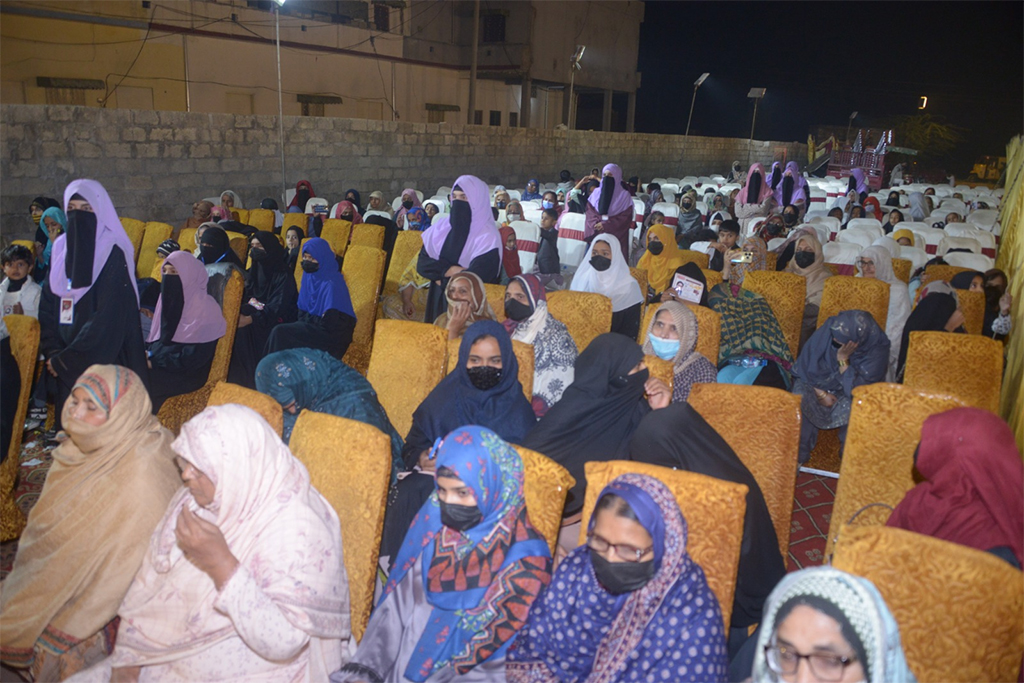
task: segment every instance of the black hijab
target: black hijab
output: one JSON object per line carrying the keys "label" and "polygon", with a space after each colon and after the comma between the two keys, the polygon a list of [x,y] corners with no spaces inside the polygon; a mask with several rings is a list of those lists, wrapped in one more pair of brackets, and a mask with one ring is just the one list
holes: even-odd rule
{"label": "black hijab", "polygon": [[969,290],[975,277],[981,277],[984,283],[984,273],[977,271],[965,271],[956,274],[951,278],[950,285],[954,288],[960,290]]}
{"label": "black hijab", "polygon": [[227,234],[221,227],[212,226],[203,231],[200,241],[200,260],[206,265],[221,262],[232,264],[241,269],[242,265],[237,256],[230,246],[230,239]]}
{"label": "black hijab", "polygon": [[[777,188],[778,184],[782,178],[782,170],[779,165],[773,164],[770,180],[770,186],[773,191]],[[784,202],[785,205],[789,202]]]}
{"label": "black hijab", "polygon": [[258,231],[254,237],[259,243],[266,255],[261,258],[256,258],[256,250],[251,250],[252,263],[246,274],[246,295],[265,303],[270,297],[275,277],[283,273],[292,276],[293,270],[289,272],[288,259],[288,252],[273,233],[266,231]]}
{"label": "black hijab", "polygon": [[897,366],[897,374],[896,381],[902,383],[904,379],[905,366],[910,337],[910,333],[916,331],[944,331],[947,323],[959,306],[958,301],[953,295],[940,292],[936,292],[927,295],[920,300],[908,318],[903,330],[901,344]]}
{"label": "black hijab", "polygon": [[65,274],[73,288],[89,287],[92,283],[97,233],[97,217],[94,212],[79,209],[67,211]]}
{"label": "black hijab", "polygon": [[162,303],[161,310],[160,341],[167,346],[172,343],[173,337],[176,332],[182,316],[184,305],[184,296],[183,287],[180,275],[176,274],[163,274],[161,282],[160,299]]}
{"label": "black hijab", "polygon": [[708,300],[708,289],[706,277],[700,267],[695,262],[687,262],[676,269],[675,273],[683,275],[692,279],[700,281],[704,286],[699,306],[709,307]]}
{"label": "black hijab", "polygon": [[897,208],[900,206],[900,196],[898,192],[892,190],[888,196],[885,205]]}
{"label": "black hijab", "polygon": [[[59,202],[55,199],[43,196],[38,196],[31,202],[29,210],[30,215],[33,207],[38,207],[44,212],[50,208],[60,208]],[[48,235],[40,218],[40,223],[36,226],[35,241],[46,246],[48,239]]]}
{"label": "black hijab", "polygon": [[551,458],[568,470],[577,482],[570,491],[565,510],[566,517],[579,512],[583,506],[586,485],[584,463],[590,461],[606,461],[626,456],[629,439],[650,407],[643,399],[644,384],[649,376],[647,369],[631,376],[627,373],[643,360],[643,350],[634,340],[616,333],[605,333],[594,339],[578,357],[575,364],[575,378],[562,397],[542,418],[528,435],[523,445]]}
{"label": "black hijab", "polygon": [[[884,331],[868,312],[852,308],[828,318],[812,335],[802,347],[792,374],[802,379],[805,384],[838,395],[851,396],[854,388],[861,385],[884,381],[889,362],[890,342]],[[846,372],[840,372],[837,355],[838,346],[852,341],[859,344],[849,359],[849,367]]]}
{"label": "black hijab", "polygon": [[779,551],[778,540],[768,508],[757,481],[729,445],[699,413],[686,403],[674,403],[666,408],[652,412],[644,417],[630,442],[631,460],[707,475],[725,481],[746,485],[748,489],[736,587],[732,612],[732,627],[737,628],[760,622],[764,601],[786,572],[785,563]]}

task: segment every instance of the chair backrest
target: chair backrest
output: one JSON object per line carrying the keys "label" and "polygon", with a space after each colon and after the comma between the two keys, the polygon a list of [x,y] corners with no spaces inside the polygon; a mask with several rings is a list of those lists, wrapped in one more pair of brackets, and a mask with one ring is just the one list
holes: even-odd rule
{"label": "chair backrest", "polygon": [[970,268],[948,265],[941,265],[936,264],[927,266],[922,277],[922,284],[935,281],[942,281],[949,282],[957,274],[961,272],[968,272]]}
{"label": "chair backrest", "polygon": [[[900,246],[901,259],[905,259],[911,261],[911,275],[924,265],[929,260],[929,256],[923,248],[919,248],[915,246]],[[894,262],[894,271],[895,269],[895,260]]]}
{"label": "chair backrest", "polygon": [[909,259],[897,258],[893,258],[891,261],[895,277],[904,283],[909,283],[910,278],[913,265]]}
{"label": "chair backrest", "polygon": [[884,236],[881,222],[874,218],[856,218],[850,220],[846,229],[857,229],[866,231],[874,235],[875,239]]}
{"label": "chair backrest", "polygon": [[516,237],[516,244],[519,256],[520,265],[524,273],[531,272],[536,262],[540,239],[540,229],[537,224],[527,221],[515,221],[511,225]]}
{"label": "chair backrest", "polygon": [[644,362],[648,370],[650,378],[661,380],[668,388],[670,397],[674,389],[674,367],[671,361],[667,361],[653,355],[644,355]]}
{"label": "chair backrest", "polygon": [[611,322],[612,312],[610,299],[600,294],[567,290],[561,290],[547,295],[549,313],[556,319],[564,323],[576,344],[579,352],[583,351],[594,338],[611,330]]}
{"label": "chair backrest", "polygon": [[302,269],[302,255],[304,246],[311,238],[306,237],[300,241],[299,254],[298,258],[296,259],[294,275],[295,277],[297,290],[301,290],[301,285],[304,271]]}
{"label": "chair backrest", "polygon": [[249,226],[250,210],[242,208],[234,207],[231,211],[233,220]]}
{"label": "chair backrest", "polygon": [[[720,342],[720,314],[710,308],[688,303],[684,303],[697,318],[698,336],[695,350],[706,358],[713,364],[717,365]],[[648,329],[659,308],[658,304],[650,304],[641,324],[638,341],[641,346],[646,342]]]}
{"label": "chair backrest", "polygon": [[209,275],[208,293],[220,302],[227,326],[226,334],[218,340],[207,383],[211,385],[226,380],[235,336],[244,288],[244,277],[237,268],[215,264],[206,267]]}
{"label": "chair backrest", "polygon": [[272,210],[259,208],[261,209],[250,209],[247,224],[259,231],[273,232],[276,220],[276,216]]}
{"label": "chair backrest", "polygon": [[153,221],[145,224],[141,246],[136,252],[136,275],[138,279],[149,277],[158,258],[156,250],[161,243],[170,238],[173,232],[173,227],[165,223]]}
{"label": "chair backrest", "polygon": [[848,265],[852,266],[863,249],[862,245],[852,242],[827,242],[823,244],[823,255],[826,262],[841,265]]}
{"label": "chair backrest", "polygon": [[925,249],[928,254],[936,254],[938,247],[942,240],[946,238],[946,234],[944,230],[930,227],[920,228],[910,228],[916,233],[920,234],[925,239]]}
{"label": "chair backrest", "polygon": [[194,253],[198,246],[195,237],[197,230],[196,228],[187,228],[181,230],[177,241],[182,250]]}
{"label": "chair backrest", "polygon": [[687,263],[691,262],[696,263],[701,269],[707,269],[709,262],[709,257],[706,252],[691,250],[693,249],[686,249],[679,252],[682,259],[682,263]]}
{"label": "chair backrest", "polygon": [[837,233],[840,231],[841,223],[839,219],[826,215],[822,216],[819,216],[809,219],[809,222],[822,224],[826,226],[831,234]]}
{"label": "chair backrest", "polygon": [[960,267],[964,269],[984,272],[994,267],[994,259],[984,254],[959,252],[945,254],[943,257],[946,262],[952,266]]}
{"label": "chair backrest", "polygon": [[975,239],[968,237],[946,236],[938,244],[936,251],[937,255],[945,255],[950,249],[967,249],[976,254],[981,254],[981,244]]}
{"label": "chair backrest", "polygon": [[653,205],[652,212],[655,211],[661,212],[665,217],[665,225],[672,226],[678,225],[678,219],[680,212],[679,206],[666,201],[667,202],[658,202]]}
{"label": "chair backrest", "polygon": [[646,270],[638,267],[630,267],[630,273],[631,275],[637,283],[644,298],[644,303],[642,307],[646,307],[646,300],[648,289],[648,276]]}
{"label": "chair backrest", "polygon": [[806,279],[799,275],[782,271],[750,271],[743,280],[743,288],[759,294],[767,300],[777,320],[789,347],[793,358],[797,358],[806,296]]}
{"label": "chair backrest", "polygon": [[391,467],[391,443],[388,437],[373,426],[340,417],[303,410],[296,421],[289,444],[291,451],[308,469],[311,483],[335,509],[340,521],[344,560],[349,589],[352,634],[358,642],[362,637],[373,607],[374,589]]}
{"label": "chair backrest", "polygon": [[913,475],[914,455],[920,440],[922,424],[931,415],[967,405],[964,401],[951,395],[922,391],[900,384],[876,383],[855,388],[840,472],[825,551],[826,558],[832,554],[839,527],[850,523],[856,513],[856,526],[885,524],[892,510],[916,483]]}
{"label": "chair backrest", "polygon": [[968,223],[972,224],[985,231],[992,232],[995,225],[998,219],[999,211],[992,209],[986,209],[982,210],[977,210],[969,214],[966,219]]}
{"label": "chair backrest", "polygon": [[308,237],[308,222],[309,216],[303,213],[285,213],[283,216],[281,234],[286,234],[288,229],[292,227],[296,227],[300,229],[303,236]]}
{"label": "chair backrest", "polygon": [[[772,519],[783,561],[788,557],[801,424],[800,397],[791,393],[768,387],[699,383],[692,386],[688,402],[727,442],[757,481]],[[763,420],[755,421],[748,419],[752,413],[764,416]],[[737,406],[743,406],[743,410],[736,410]]]}
{"label": "chair backrest", "polygon": [[[29,401],[34,385],[34,374],[40,339],[40,324],[36,318],[24,315],[7,315],[3,319],[10,335],[11,352],[17,362],[21,381],[20,393],[17,398],[18,402],[12,425],[16,426],[13,430],[7,457],[17,463],[20,451],[23,431],[21,427],[25,422],[28,410]],[[5,396],[4,400],[10,400],[11,397]],[[6,494],[6,491],[0,491],[0,495]]]}
{"label": "chair backrest", "polygon": [[504,307],[504,302],[506,290],[506,286],[498,284],[484,283],[485,292],[489,304],[495,315],[495,319],[499,322],[503,322],[506,318]]}
{"label": "chair backrest", "polygon": [[[534,361],[534,346],[517,340],[512,340],[513,348],[518,364],[518,378],[522,386],[525,397],[528,401],[532,401],[533,393]],[[447,340],[446,374],[449,374],[457,368],[462,338]]]}
{"label": "chair backrest", "polygon": [[282,406],[275,400],[268,395],[237,384],[220,381],[214,386],[207,402],[207,406],[213,406],[229,404],[237,404],[249,407],[263,417],[279,436],[283,435],[283,413]]}
{"label": "chair backrest", "polygon": [[144,236],[145,222],[136,219],[124,217],[119,219],[132,245],[136,262],[137,262]]}
{"label": "chair backrest", "polygon": [[707,282],[707,286],[709,290],[723,282],[723,278],[721,272],[712,270],[702,267],[702,272]]}
{"label": "chair backrest", "polygon": [[406,435],[411,427],[413,412],[445,375],[447,360],[447,331],[432,324],[395,320],[377,320],[374,344],[366,377],[373,387],[392,424],[401,435]]}
{"label": "chair backrest", "polygon": [[353,227],[351,222],[340,219],[331,218],[324,220],[321,230],[320,237],[327,241],[335,255],[340,257],[344,257],[348,247],[350,235]]}
{"label": "chair backrest", "polygon": [[350,245],[360,245],[372,247],[379,249],[383,248],[385,233],[384,226],[373,224],[364,223],[352,226]]}
{"label": "chair backrest", "polygon": [[559,224],[557,245],[561,264],[570,268],[575,269],[586,255],[588,245],[584,240],[585,218],[584,214],[567,213],[562,215]]}
{"label": "chair backrest", "polygon": [[900,635],[908,666],[922,683],[945,681],[1018,681],[1024,644],[1024,574],[996,556],[986,552],[897,528],[881,527],[843,528],[833,561],[834,567],[868,579],[875,585],[899,626]]}
{"label": "chair backrest", "polygon": [[304,211],[307,215],[314,215],[319,207],[323,209],[319,212],[326,217],[329,213],[330,201],[324,197],[311,197],[307,202]]}
{"label": "chair backrest", "polygon": [[877,238],[871,233],[864,230],[852,228],[848,228],[839,232],[837,240],[840,243],[850,243],[855,244],[862,248],[869,248]]}
{"label": "chair backrest", "polygon": [[589,521],[596,505],[598,496],[605,486],[622,474],[637,473],[651,476],[666,485],[673,493],[688,527],[687,553],[704,571],[709,587],[718,599],[726,629],[730,621],[736,582],[746,503],[747,486],[717,479],[700,474],[637,462],[616,460],[604,462],[587,462],[584,467],[587,484],[582,519],[580,542],[585,543]]}
{"label": "chair backrest", "polygon": [[397,236],[392,257],[387,270],[382,292],[382,296],[389,296],[397,293],[401,278],[403,273],[413,258],[417,257],[423,246],[422,233],[418,231],[400,231]]}
{"label": "chair backrest", "polygon": [[1003,370],[1003,347],[1000,342],[980,335],[959,335],[946,332],[916,331],[910,333],[903,384],[916,389],[958,396],[972,406],[998,413],[999,409]]}
{"label": "chair backrest", "polygon": [[817,323],[818,328],[830,317],[846,310],[864,310],[871,314],[875,321],[884,331],[886,327],[889,303],[889,284],[878,279],[836,275],[828,278],[825,282]]}
{"label": "chair backrest", "polygon": [[554,556],[561,524],[565,501],[569,490],[575,485],[575,480],[563,466],[537,452],[518,445],[513,445],[522,460],[524,471],[524,494],[529,518],[534,527],[548,542],[549,548]]}
{"label": "chair backrest", "polygon": [[957,292],[959,303],[959,307],[965,318],[964,326],[969,334],[982,334],[984,325],[984,318],[986,301],[984,292],[976,291],[958,290]]}
{"label": "chair backrest", "polygon": [[386,256],[382,249],[354,244],[349,247],[342,269],[356,316],[356,323],[351,344],[343,359],[345,363],[365,374],[370,358],[376,314],[383,278]]}
{"label": "chair backrest", "polygon": [[250,242],[249,238],[244,234],[232,231],[225,231],[229,238],[229,243],[230,247],[235,253],[238,258],[240,263],[246,263],[247,261]]}

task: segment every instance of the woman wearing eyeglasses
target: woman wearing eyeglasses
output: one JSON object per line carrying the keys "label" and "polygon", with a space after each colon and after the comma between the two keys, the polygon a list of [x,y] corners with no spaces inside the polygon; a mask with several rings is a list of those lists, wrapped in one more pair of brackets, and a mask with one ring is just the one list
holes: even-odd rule
{"label": "woman wearing eyeglasses", "polygon": [[779,681],[866,682],[906,683],[916,681],[906,662],[896,622],[878,591],[870,581],[830,567],[814,567],[791,573],[778,584],[769,597],[755,655],[752,677],[753,683],[774,683]]}
{"label": "woman wearing eyeglasses", "polygon": [[541,681],[725,681],[727,677],[726,642],[721,611],[702,570],[686,553],[687,525],[672,494],[664,484],[646,475],[624,474],[603,489],[590,522],[587,544],[573,551],[558,567],[547,589],[537,599],[505,662],[508,683],[531,683]]}

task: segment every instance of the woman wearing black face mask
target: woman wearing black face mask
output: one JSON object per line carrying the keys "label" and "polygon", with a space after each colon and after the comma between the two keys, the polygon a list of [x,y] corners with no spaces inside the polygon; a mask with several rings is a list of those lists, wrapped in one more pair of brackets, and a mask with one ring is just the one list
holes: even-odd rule
{"label": "woman wearing black face mask", "polygon": [[671,492],[664,484],[649,476],[628,473],[617,478],[602,491],[590,521],[587,546],[576,549],[559,565],[549,586],[532,607],[525,624],[509,653],[506,673],[509,683],[558,680],[587,681],[726,681],[728,660],[721,611],[703,571],[686,552],[687,525]]}
{"label": "woman wearing black face mask", "polygon": [[602,171],[600,190],[591,193],[585,207],[586,219],[584,235],[590,239],[594,234],[610,236],[617,240],[624,258],[628,258],[629,240],[629,230],[635,227],[635,207],[629,192],[623,185],[621,168],[615,164],[607,164]]}
{"label": "woman wearing black face mask", "polygon": [[580,264],[571,282],[571,290],[601,294],[611,299],[612,309],[612,318],[611,331],[635,339],[638,335],[644,297],[636,280],[632,277],[625,259],[617,248],[618,244],[612,236],[602,235],[594,239],[585,258]]}
{"label": "woman wearing black face mask", "polygon": [[273,233],[260,231],[251,239],[249,253],[252,263],[246,274],[244,291],[228,376],[230,382],[255,389],[255,373],[272,330],[279,324],[294,322],[297,318],[297,303],[298,293],[294,275],[294,267],[288,267],[288,253]]}
{"label": "woman wearing black face mask", "polygon": [[230,239],[225,230],[217,226],[211,226],[204,230],[199,242],[200,259],[204,264],[209,265],[216,263],[228,263],[242,270],[242,265],[237,255],[231,248]]}
{"label": "woman wearing black face mask", "polygon": [[107,193],[98,182],[84,179],[74,181],[65,189],[64,205],[67,210],[67,232],[58,238],[53,247],[49,274],[40,304],[39,318],[41,327],[40,349],[46,358],[47,371],[57,380],[55,405],[58,423],[63,405],[77,379],[93,364],[116,364],[131,368],[148,385],[149,376],[140,322],[138,294],[134,274],[134,251]]}
{"label": "woman wearing black face mask", "polygon": [[427,457],[435,441],[460,425],[475,424],[494,430],[504,440],[514,443],[522,443],[527,433],[537,421],[518,379],[519,366],[512,348],[511,339],[501,324],[486,319],[475,323],[464,333],[460,348],[458,366],[430,392],[413,414],[413,422],[405,441],[402,455],[407,471],[413,473],[399,481],[396,499],[388,506],[381,552],[382,556],[394,556],[413,517],[433,489],[434,462]]}
{"label": "woman wearing black face mask", "polygon": [[795,239],[792,258],[784,270],[804,277],[806,285],[805,298],[805,305],[802,323],[800,344],[801,348],[814,332],[816,327],[825,281],[833,274],[825,264],[822,246],[813,228],[805,228],[806,232]]}

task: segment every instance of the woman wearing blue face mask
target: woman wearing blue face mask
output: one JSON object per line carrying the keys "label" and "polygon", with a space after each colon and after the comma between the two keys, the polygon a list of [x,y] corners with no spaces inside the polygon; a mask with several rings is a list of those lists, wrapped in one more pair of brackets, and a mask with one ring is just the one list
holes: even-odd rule
{"label": "woman wearing blue face mask", "polygon": [[541,203],[542,209],[557,209],[559,205],[558,201],[558,197],[556,193],[552,191],[546,191],[543,195]]}
{"label": "woman wearing blue face mask", "polygon": [[652,355],[673,363],[674,370],[672,403],[686,402],[693,384],[700,383],[715,383],[717,379],[717,369],[709,360],[695,350],[698,337],[698,325],[696,316],[683,304],[676,301],[668,301],[660,305],[647,330],[647,334],[643,349],[645,354]]}

